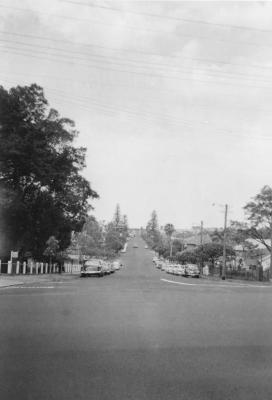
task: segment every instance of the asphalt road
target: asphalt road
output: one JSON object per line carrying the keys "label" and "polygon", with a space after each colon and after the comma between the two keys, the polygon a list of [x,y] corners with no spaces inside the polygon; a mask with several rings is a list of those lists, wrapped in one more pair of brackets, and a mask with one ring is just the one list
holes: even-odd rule
{"label": "asphalt road", "polygon": [[[30,284],[19,287],[0,289],[0,400],[90,400],[194,400],[253,399],[272,400],[272,288],[211,283],[190,279],[169,276],[153,268],[151,251],[145,249],[142,241],[137,238],[138,249],[132,248],[133,239],[129,244],[127,253],[123,255],[125,268],[108,277],[84,279],[76,278],[65,278],[60,282]],[[160,279],[167,279],[178,283],[165,282]]]}

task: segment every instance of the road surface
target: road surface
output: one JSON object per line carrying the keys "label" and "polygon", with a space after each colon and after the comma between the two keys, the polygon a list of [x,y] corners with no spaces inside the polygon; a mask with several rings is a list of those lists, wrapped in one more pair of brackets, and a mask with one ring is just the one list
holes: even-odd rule
{"label": "road surface", "polygon": [[[47,282],[0,289],[0,400],[10,400],[179,400],[272,399],[272,288],[246,286],[209,284],[205,281],[173,277],[155,269],[151,263],[152,253],[144,248],[144,243],[137,237],[138,248],[132,248],[135,238],[130,242],[126,253],[121,256],[126,267],[109,277],[84,279],[76,278],[64,278],[59,282]],[[168,282],[163,279],[179,283]]]}

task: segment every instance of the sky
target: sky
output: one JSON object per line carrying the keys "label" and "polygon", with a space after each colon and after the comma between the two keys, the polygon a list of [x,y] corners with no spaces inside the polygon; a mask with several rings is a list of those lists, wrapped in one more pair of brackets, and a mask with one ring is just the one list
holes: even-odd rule
{"label": "sky", "polygon": [[224,221],[224,204],[229,204],[228,220],[244,220],[243,206],[265,186],[271,184],[272,142],[271,126],[272,80],[272,3],[260,2],[105,1],[75,0],[0,0],[0,84],[7,89],[13,86],[36,83],[43,87],[51,107],[57,109],[62,116],[73,119],[79,132],[75,145],[87,147],[86,168],[82,173],[91,183],[92,188],[99,193],[100,199],[91,202],[94,207],[93,214],[100,220],[111,221],[117,202],[133,227],[145,226],[153,210],[157,211],[160,225],[172,222],[176,228],[187,228],[202,223],[208,227],[221,227]]}

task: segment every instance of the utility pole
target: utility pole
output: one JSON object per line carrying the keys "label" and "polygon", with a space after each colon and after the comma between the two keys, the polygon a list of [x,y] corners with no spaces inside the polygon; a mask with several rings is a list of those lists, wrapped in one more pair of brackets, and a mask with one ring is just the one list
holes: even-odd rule
{"label": "utility pole", "polygon": [[201,252],[200,265],[200,270],[202,274],[203,266],[203,254],[202,256],[203,248],[203,221],[201,221],[200,237]]}
{"label": "utility pole", "polygon": [[228,206],[226,203],[225,208],[225,212],[224,225],[224,229],[223,246],[223,263],[222,276],[222,280],[225,280],[226,274],[226,240],[227,220]]}

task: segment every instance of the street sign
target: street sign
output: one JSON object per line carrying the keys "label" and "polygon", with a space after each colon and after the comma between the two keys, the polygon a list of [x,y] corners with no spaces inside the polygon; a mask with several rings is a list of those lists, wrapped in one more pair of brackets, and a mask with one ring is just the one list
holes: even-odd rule
{"label": "street sign", "polygon": [[18,251],[11,251],[11,259],[14,258],[18,258]]}

